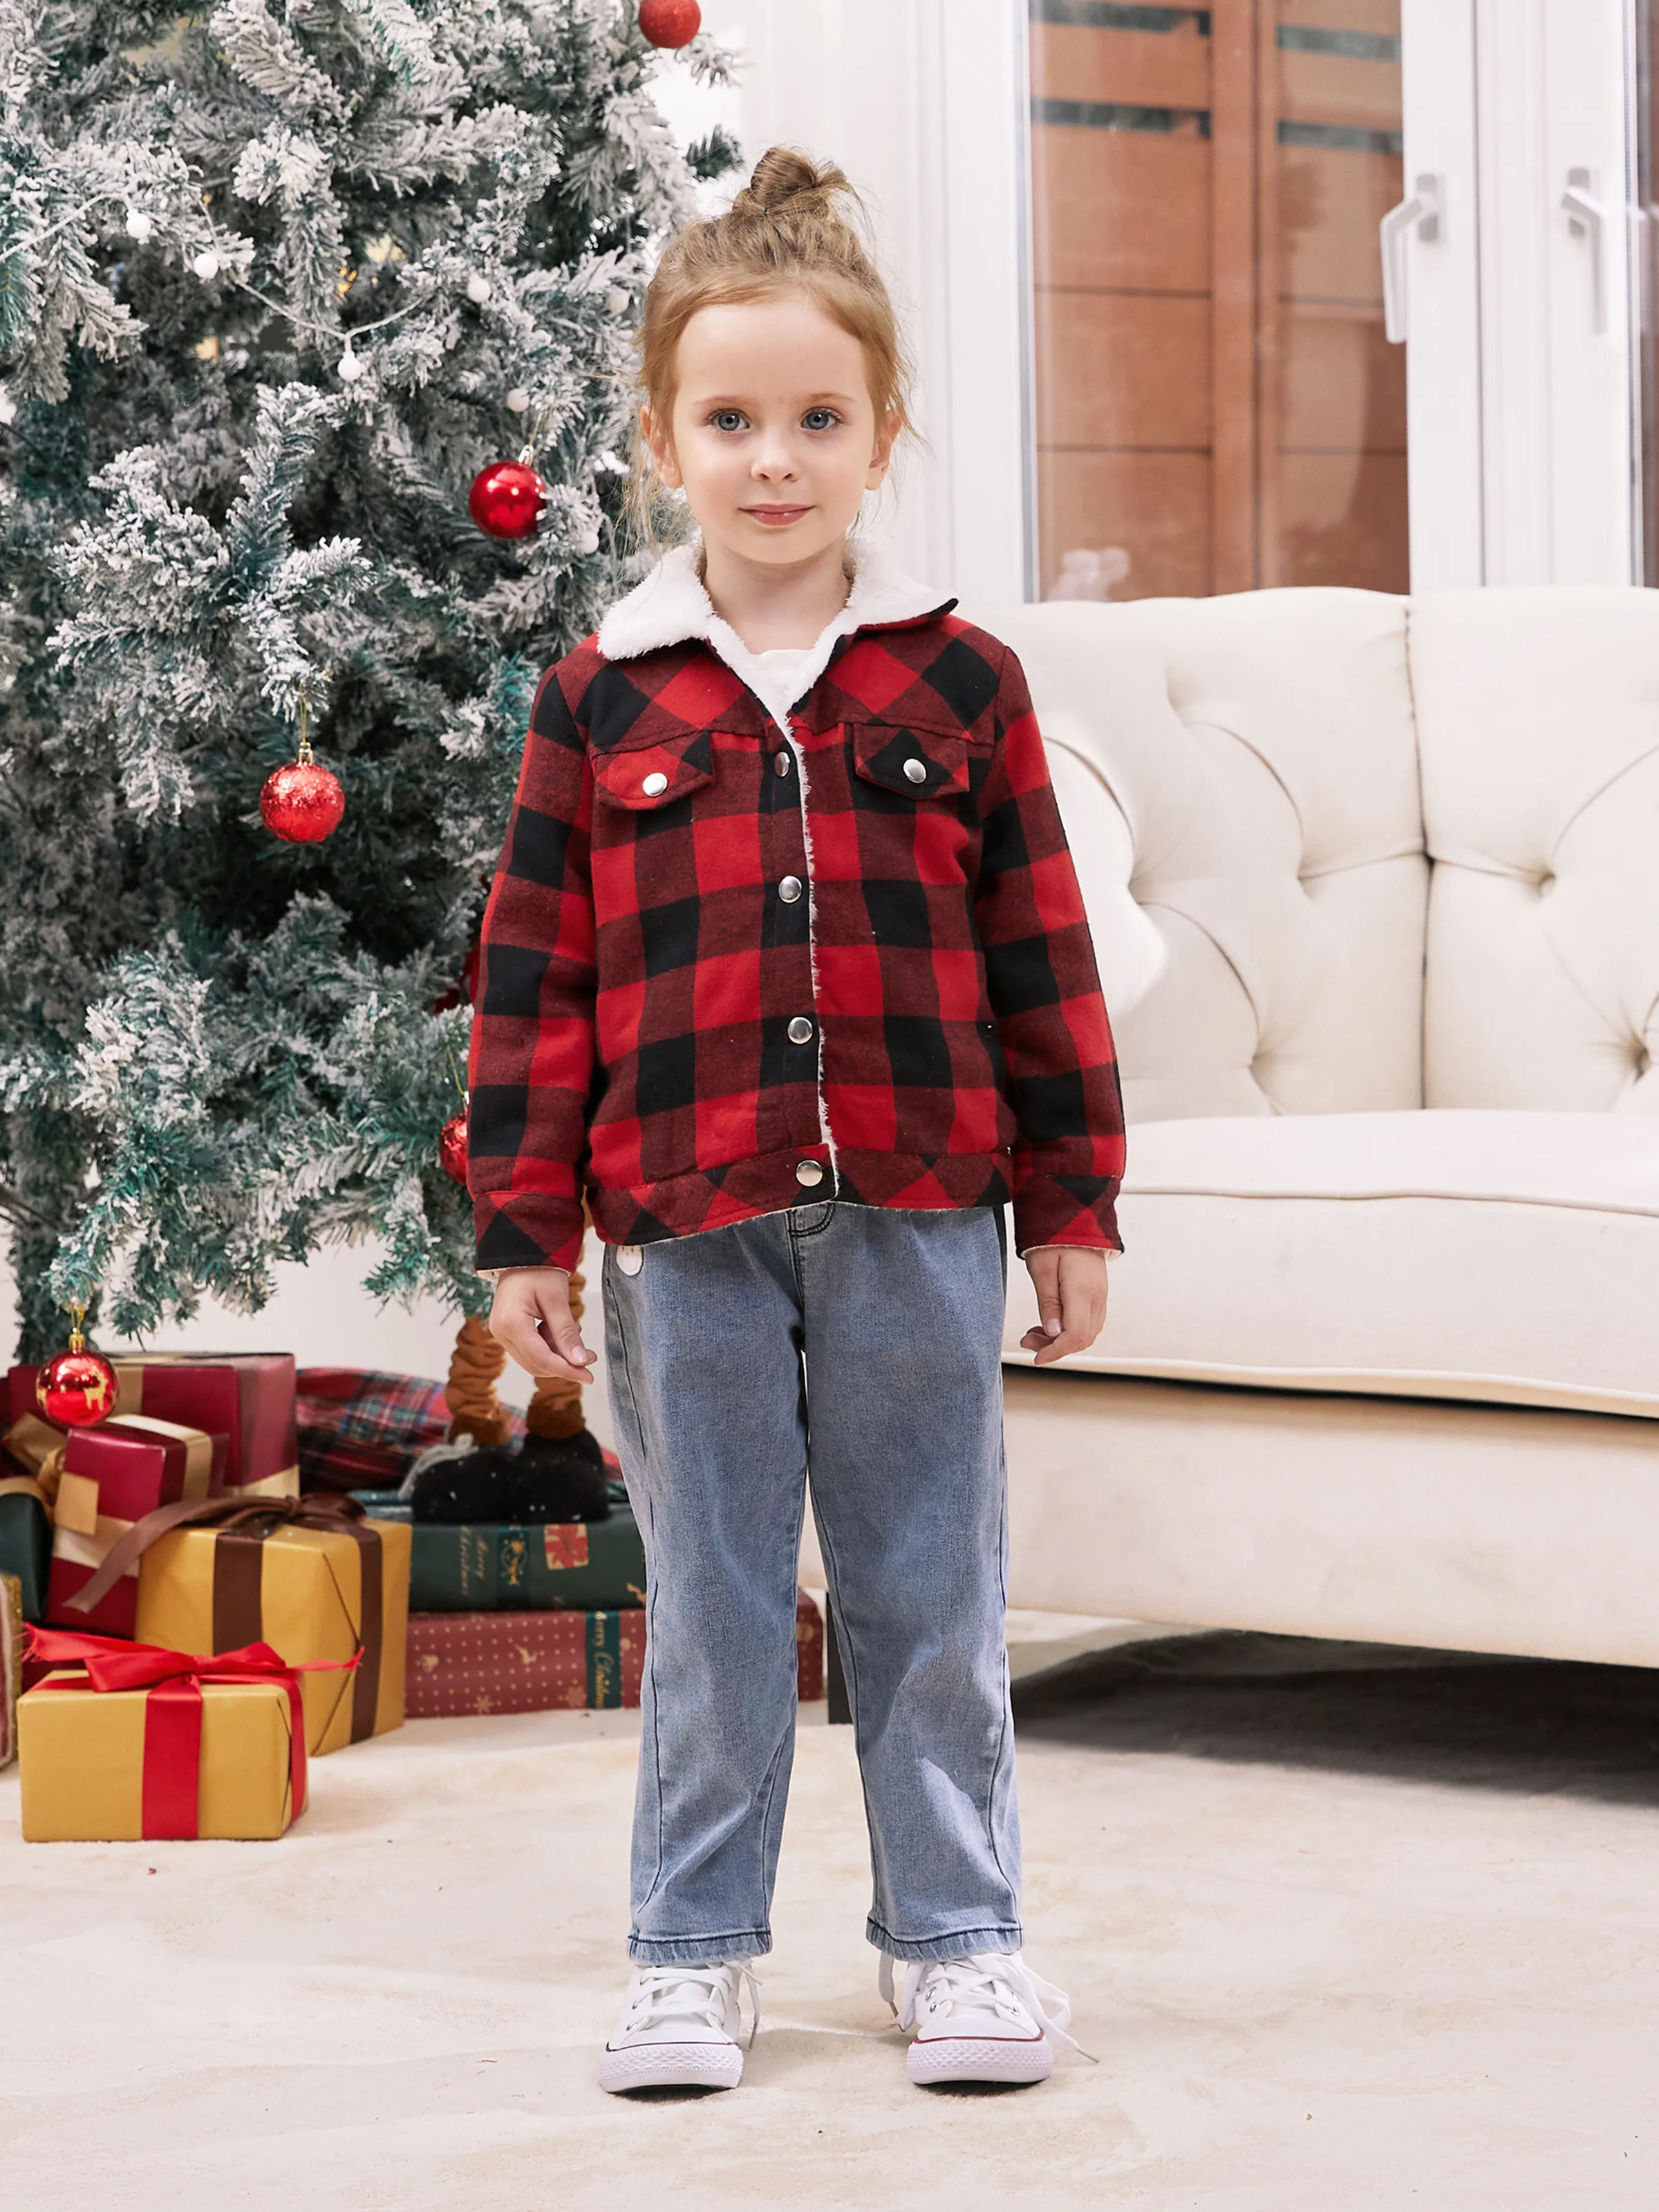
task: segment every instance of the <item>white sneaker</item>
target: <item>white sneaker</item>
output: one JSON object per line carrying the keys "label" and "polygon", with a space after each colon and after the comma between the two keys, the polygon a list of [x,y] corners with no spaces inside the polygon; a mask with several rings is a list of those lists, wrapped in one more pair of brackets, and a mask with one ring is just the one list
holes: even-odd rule
{"label": "white sneaker", "polygon": [[599,2061],[599,2087],[612,2093],[656,2086],[737,2087],[743,2072],[740,1995],[743,1984],[749,1985],[753,2021],[749,2039],[751,2045],[759,2023],[758,1985],[754,1973],[743,1960],[699,1964],[645,1965],[635,1967],[623,2008]]}
{"label": "white sneaker", "polygon": [[1067,2032],[1071,2008],[1064,1993],[1030,1973],[1019,1954],[983,1954],[938,1961],[905,1961],[896,2000],[893,1960],[882,1956],[879,1988],[902,2031],[914,2034],[907,2061],[910,2080],[921,2086],[950,2081],[1036,2082],[1050,2075],[1055,2042],[1087,2057]]}

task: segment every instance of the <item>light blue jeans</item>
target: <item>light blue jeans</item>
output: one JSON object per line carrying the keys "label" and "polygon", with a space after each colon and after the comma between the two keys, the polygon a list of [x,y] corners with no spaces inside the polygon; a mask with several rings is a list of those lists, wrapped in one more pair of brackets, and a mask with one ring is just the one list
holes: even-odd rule
{"label": "light blue jeans", "polygon": [[1006,1527],[1000,1352],[1005,1287],[1000,1217],[988,1210],[913,1212],[822,1202],[643,1249],[632,1274],[607,1248],[603,1273],[611,1389],[619,1456],[646,1547],[650,1611],[633,1852],[631,1956],[644,1963],[698,1962],[764,1954],[797,1717],[795,1602],[798,1555],[808,1473],[854,1723],[873,1866],[871,1943],[902,1960],[1019,1949],[1020,1858],[1005,1632]]}

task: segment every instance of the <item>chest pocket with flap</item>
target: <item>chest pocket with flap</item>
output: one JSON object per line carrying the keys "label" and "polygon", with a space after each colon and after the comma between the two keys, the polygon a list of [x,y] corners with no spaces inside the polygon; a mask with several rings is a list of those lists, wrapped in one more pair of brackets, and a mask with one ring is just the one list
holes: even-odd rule
{"label": "chest pocket with flap", "polygon": [[963,738],[895,724],[869,723],[857,726],[852,732],[856,774],[865,781],[909,800],[965,795],[969,790],[969,761],[971,749]]}
{"label": "chest pocket with flap", "polygon": [[609,802],[635,812],[652,811],[672,805],[713,782],[711,731],[704,729],[659,742],[610,750],[594,755],[594,773],[598,791]]}

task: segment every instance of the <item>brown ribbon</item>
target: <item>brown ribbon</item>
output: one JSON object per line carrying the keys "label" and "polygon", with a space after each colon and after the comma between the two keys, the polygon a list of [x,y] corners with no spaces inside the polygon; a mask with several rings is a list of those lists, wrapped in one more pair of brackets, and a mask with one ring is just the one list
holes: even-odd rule
{"label": "brown ribbon", "polygon": [[286,1528],[308,1528],[349,1536],[361,1547],[361,1605],[356,1629],[362,1658],[353,1674],[352,1742],[374,1734],[384,1629],[384,1562],[380,1532],[366,1522],[362,1502],[345,1494],[313,1493],[297,1498],[221,1498],[167,1504],[143,1516],[118,1538],[91,1580],[65,1603],[68,1609],[88,1612],[158,1538],[180,1527],[216,1528],[212,1596],[212,1633],[216,1653],[259,1641],[262,1636],[262,1546],[268,1536]]}

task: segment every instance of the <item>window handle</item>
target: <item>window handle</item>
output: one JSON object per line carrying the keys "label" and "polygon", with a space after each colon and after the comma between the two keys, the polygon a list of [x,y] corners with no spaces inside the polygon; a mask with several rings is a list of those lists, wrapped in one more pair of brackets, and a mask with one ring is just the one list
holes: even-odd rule
{"label": "window handle", "polygon": [[1571,234],[1587,239],[1590,258],[1592,329],[1598,335],[1607,330],[1606,258],[1609,216],[1603,202],[1594,194],[1594,173],[1585,167],[1570,167],[1560,206],[1568,216]]}
{"label": "window handle", "polygon": [[1413,229],[1421,241],[1431,244],[1441,239],[1443,209],[1443,177],[1427,172],[1415,178],[1413,192],[1382,217],[1380,234],[1386,337],[1390,343],[1404,343],[1407,336],[1407,300],[1405,251],[1407,237]]}

